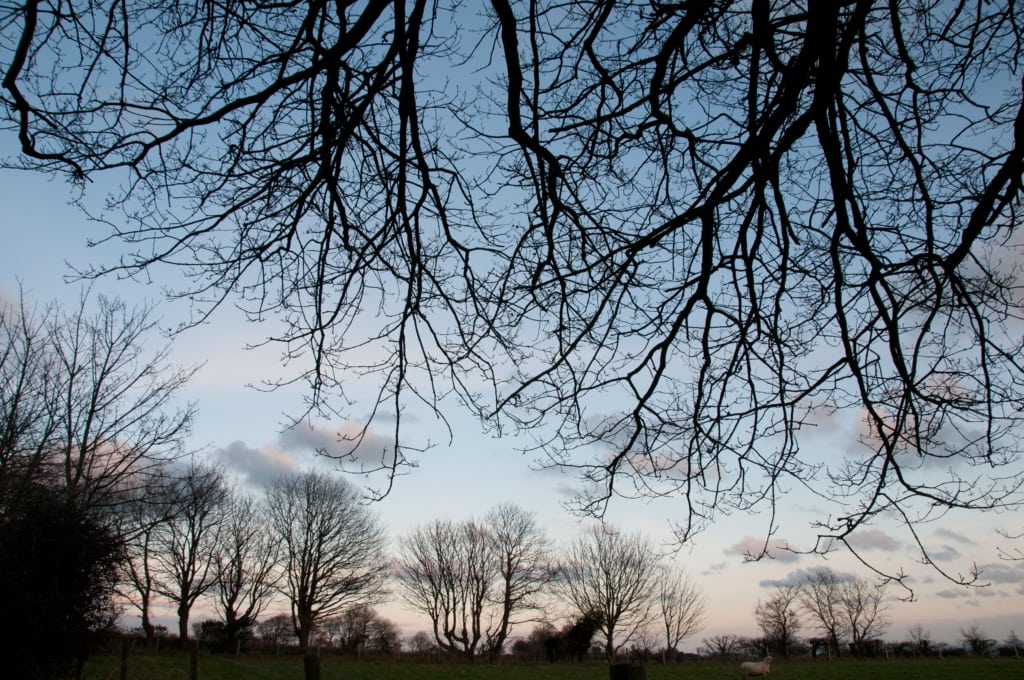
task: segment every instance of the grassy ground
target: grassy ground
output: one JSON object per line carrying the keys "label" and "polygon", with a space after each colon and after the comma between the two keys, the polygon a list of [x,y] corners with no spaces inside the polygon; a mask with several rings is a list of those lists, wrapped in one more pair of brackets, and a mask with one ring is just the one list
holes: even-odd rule
{"label": "grassy ground", "polygon": [[[982,659],[952,658],[946,659],[852,660],[807,662],[799,661],[776,663],[770,680],[958,680],[962,678],[984,678],[988,680],[1018,680],[1024,668],[1024,661],[1013,658]],[[322,680],[608,680],[609,673],[606,665],[536,665],[442,664],[415,662],[374,662],[326,657],[321,662]],[[204,655],[199,658],[199,680],[302,680],[303,670],[301,657],[245,656],[241,657]],[[647,680],[715,680],[740,677],[737,663],[688,662],[675,665],[646,665]],[[188,661],[186,656],[169,654],[158,656],[133,656],[129,661],[129,680],[188,680]],[[119,680],[119,660],[114,657],[96,657],[86,667],[85,680]]]}

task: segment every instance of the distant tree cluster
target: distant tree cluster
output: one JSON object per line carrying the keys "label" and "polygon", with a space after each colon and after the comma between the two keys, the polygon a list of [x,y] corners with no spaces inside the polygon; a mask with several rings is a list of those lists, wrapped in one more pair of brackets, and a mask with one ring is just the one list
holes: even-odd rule
{"label": "distant tree cluster", "polygon": [[[763,633],[761,654],[772,654],[778,657],[788,657],[796,650],[803,651],[805,647],[814,658],[821,652],[832,658],[844,654],[859,656],[874,656],[880,653],[882,636],[889,626],[884,600],[886,588],[885,584],[850,575],[840,575],[828,568],[814,569],[797,583],[777,585],[770,596],[757,604],[754,613],[757,624]],[[797,635],[803,629],[817,630],[818,636],[802,640]]]}
{"label": "distant tree cluster", "polygon": [[[458,524],[436,521],[417,530],[401,540],[398,579],[407,603],[430,618],[437,647],[472,660],[481,650],[492,658],[504,652],[512,624],[541,621],[527,637],[516,640],[511,650],[518,655],[551,660],[578,660],[590,656],[592,640],[599,640],[602,657],[614,662],[624,649],[661,637],[663,657],[674,653],[681,641],[702,629],[707,600],[686,573],[661,562],[649,541],[640,534],[627,534],[602,525],[580,536],[556,554],[530,515],[513,506],[503,505],[490,512],[482,525],[471,521]],[[552,616],[568,619],[560,631],[549,622]]]}

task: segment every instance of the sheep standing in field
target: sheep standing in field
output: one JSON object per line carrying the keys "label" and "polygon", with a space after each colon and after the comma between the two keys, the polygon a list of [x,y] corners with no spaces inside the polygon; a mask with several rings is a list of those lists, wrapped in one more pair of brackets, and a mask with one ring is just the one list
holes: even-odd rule
{"label": "sheep standing in field", "polygon": [[770,672],[773,659],[771,656],[767,656],[763,661],[757,662],[745,662],[740,665],[740,668],[743,678],[767,676]]}

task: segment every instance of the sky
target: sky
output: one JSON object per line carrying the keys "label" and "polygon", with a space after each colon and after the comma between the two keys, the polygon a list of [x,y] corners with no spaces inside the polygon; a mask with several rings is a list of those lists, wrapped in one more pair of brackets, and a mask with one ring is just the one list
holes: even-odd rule
{"label": "sky", "polygon": [[[256,488],[280,474],[313,468],[336,469],[331,461],[315,456],[316,447],[330,448],[351,423],[317,422],[287,429],[290,418],[302,413],[304,394],[300,386],[268,392],[254,388],[260,381],[286,375],[275,347],[245,348],[266,338],[273,328],[245,321],[237,311],[225,306],[206,323],[175,338],[171,359],[181,365],[203,364],[184,395],[199,406],[189,447],[227,468],[242,487]],[[782,498],[770,558],[750,563],[744,556],[764,543],[769,519],[763,514],[721,516],[685,546],[674,546],[670,523],[683,509],[680,499],[614,500],[604,519],[621,530],[641,532],[683,566],[709,599],[705,629],[682,645],[692,652],[703,638],[721,634],[757,635],[753,612],[758,601],[767,598],[776,585],[795,581],[807,570],[827,566],[840,573],[868,577],[872,574],[848,554],[802,555],[775,547],[813,542],[812,524],[831,510],[823,500],[792,487]],[[469,415],[454,406],[447,412],[453,429],[451,441],[442,423],[422,417],[409,424],[412,435],[435,444],[416,459],[419,466],[398,478],[390,495],[371,506],[393,538],[435,518],[462,520],[481,516],[500,502],[512,502],[534,513],[556,546],[564,546],[593,523],[565,510],[575,479],[556,471],[536,469],[521,440],[489,436]],[[919,527],[938,564],[956,574],[977,564],[985,587],[958,587],[921,563],[906,535],[881,522],[858,535],[862,554],[891,570],[904,570],[914,588],[915,602],[900,601],[898,589],[890,589],[888,640],[906,639],[909,628],[921,624],[937,640],[957,642],[959,629],[976,624],[991,637],[1002,641],[1011,630],[1024,635],[1024,561],[1000,560],[1000,550],[1024,549],[1024,540],[1009,541],[997,532],[1022,533],[1024,518],[1018,513],[948,514],[943,520]],[[90,222],[70,203],[71,189],[61,180],[26,172],[0,169],[0,297],[15,299],[20,286],[29,302],[76,302],[81,283],[67,281],[72,269],[117,256],[115,245],[88,249],[85,242],[106,235],[106,227]],[[856,443],[856,414],[842,413],[801,435],[801,449],[824,457],[848,453]],[[94,283],[94,292],[156,303],[169,328],[184,316],[185,309],[160,299],[162,280],[145,282],[104,279]],[[409,634],[428,628],[425,618],[401,607],[397,597],[379,610]],[[0,160],[16,152],[11,136],[0,136]],[[102,200],[105,189],[99,184],[87,187],[89,200]],[[387,434],[374,433],[379,443],[388,443]],[[168,608],[162,615],[168,625],[173,621]],[[360,397],[357,383],[350,396]],[[192,620],[204,617],[200,607]]]}

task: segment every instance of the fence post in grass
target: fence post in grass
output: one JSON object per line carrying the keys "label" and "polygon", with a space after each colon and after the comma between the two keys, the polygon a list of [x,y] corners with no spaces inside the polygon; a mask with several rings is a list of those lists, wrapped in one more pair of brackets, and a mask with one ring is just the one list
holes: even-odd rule
{"label": "fence post in grass", "polygon": [[304,674],[305,680],[320,680],[321,675],[320,670],[320,660],[319,656],[307,652],[304,657]]}
{"label": "fence post in grass", "polygon": [[193,640],[190,646],[189,657],[189,680],[198,680],[198,653],[199,645],[197,640]]}
{"label": "fence post in grass", "polygon": [[610,680],[646,680],[646,670],[644,666],[625,663],[621,664],[614,664],[609,667],[610,675]]}
{"label": "fence post in grass", "polygon": [[119,680],[127,680],[128,676],[128,659],[131,640],[126,637],[121,640],[120,663]]}

